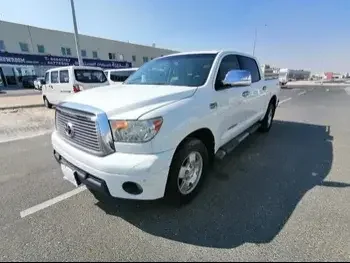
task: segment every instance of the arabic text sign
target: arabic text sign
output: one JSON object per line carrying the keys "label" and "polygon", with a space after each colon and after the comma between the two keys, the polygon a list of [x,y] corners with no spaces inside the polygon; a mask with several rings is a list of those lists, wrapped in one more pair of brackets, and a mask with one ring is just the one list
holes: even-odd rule
{"label": "arabic text sign", "polygon": [[[50,56],[40,55],[22,54],[14,53],[0,52],[0,64],[9,64],[22,65],[45,66],[63,66],[78,65],[78,58],[68,57]],[[89,66],[105,68],[128,68],[132,67],[132,63],[125,61],[115,61],[92,59],[83,59],[84,65]]]}

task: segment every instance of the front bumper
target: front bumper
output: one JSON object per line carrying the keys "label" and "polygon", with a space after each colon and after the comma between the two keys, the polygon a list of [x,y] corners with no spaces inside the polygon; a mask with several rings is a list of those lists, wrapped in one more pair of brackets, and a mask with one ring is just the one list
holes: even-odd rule
{"label": "front bumper", "polygon": [[[116,152],[104,157],[100,157],[89,154],[76,148],[60,138],[56,131],[52,135],[52,143],[56,160],[65,164],[73,170],[78,184],[82,183],[95,190],[97,190],[113,197],[129,199],[148,200],[153,200],[161,198],[164,196],[168,175],[168,172],[175,149],[157,154],[129,154]],[[142,191],[136,193],[129,193],[126,186],[131,183],[140,187]]]}

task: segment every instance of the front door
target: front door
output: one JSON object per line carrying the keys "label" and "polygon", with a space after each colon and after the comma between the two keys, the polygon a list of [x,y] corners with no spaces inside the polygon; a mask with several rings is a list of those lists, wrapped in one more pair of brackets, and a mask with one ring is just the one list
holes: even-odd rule
{"label": "front door", "polygon": [[216,80],[213,98],[213,103],[212,107],[216,107],[215,117],[218,124],[216,134],[219,139],[220,137],[220,146],[221,146],[228,142],[239,134],[241,129],[242,123],[244,123],[246,117],[244,114],[244,99],[241,94],[246,90],[246,87],[223,87],[222,82],[225,78],[226,74],[231,70],[239,70],[239,65],[238,60],[236,55],[227,55],[221,61]]}
{"label": "front door", "polygon": [[54,104],[58,104],[60,100],[60,91],[59,76],[58,71],[51,71],[50,77],[51,81],[49,87],[49,89],[51,93],[51,98],[50,102]]}

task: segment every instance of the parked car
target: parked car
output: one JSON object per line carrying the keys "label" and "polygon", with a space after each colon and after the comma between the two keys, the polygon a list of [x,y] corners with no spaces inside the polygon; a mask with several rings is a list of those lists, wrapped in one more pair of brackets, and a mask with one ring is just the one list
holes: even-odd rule
{"label": "parked car", "polygon": [[110,84],[115,84],[122,83],[131,75],[136,71],[137,71],[138,68],[125,68],[121,69],[114,69],[106,70],[104,71],[108,80]]}
{"label": "parked car", "polygon": [[41,77],[37,78],[34,80],[34,88],[40,90],[42,89],[42,85],[44,84],[45,80],[45,78]]}
{"label": "parked car", "polygon": [[66,98],[75,93],[93,88],[109,85],[109,83],[102,69],[97,67],[77,66],[70,66],[64,67],[51,69],[46,72],[44,84],[42,90],[42,94],[44,102],[46,107],[51,108],[53,104],[56,105],[62,101]]}
{"label": "parked car", "polygon": [[34,82],[37,77],[38,76],[32,75],[34,76],[22,76],[21,79],[22,77],[22,82],[23,88],[35,88]]}
{"label": "parked car", "polygon": [[56,108],[56,128],[52,135],[53,154],[62,167],[64,178],[77,186],[83,184],[98,197],[102,193],[108,196],[130,199],[151,200],[162,198],[180,204],[186,204],[195,197],[200,190],[210,165],[215,158],[223,159],[238,144],[255,131],[268,132],[272,126],[275,110],[278,105],[280,88],[277,79],[266,80],[256,59],[248,54],[227,51],[209,52],[178,53],[147,62],[117,89],[106,87],[86,91],[68,98]]}

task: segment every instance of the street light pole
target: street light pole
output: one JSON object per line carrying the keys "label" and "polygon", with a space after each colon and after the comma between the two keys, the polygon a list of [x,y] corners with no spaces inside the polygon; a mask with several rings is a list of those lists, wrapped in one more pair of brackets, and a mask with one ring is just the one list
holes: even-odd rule
{"label": "street light pole", "polygon": [[257,38],[257,27],[255,27],[255,34],[253,48],[253,57],[255,55],[255,51]]}
{"label": "street light pole", "polygon": [[[257,26],[256,25],[255,30],[254,42],[253,47],[253,57],[255,55],[255,51],[257,39],[257,32],[258,34],[257,30]],[[267,24],[265,24],[264,27],[267,27]]]}
{"label": "street light pole", "polygon": [[75,39],[77,54],[79,66],[83,66],[84,64],[81,55],[79,40],[78,30],[77,26],[76,17],[75,13],[74,0],[71,0],[72,18],[73,18],[74,30]]}

